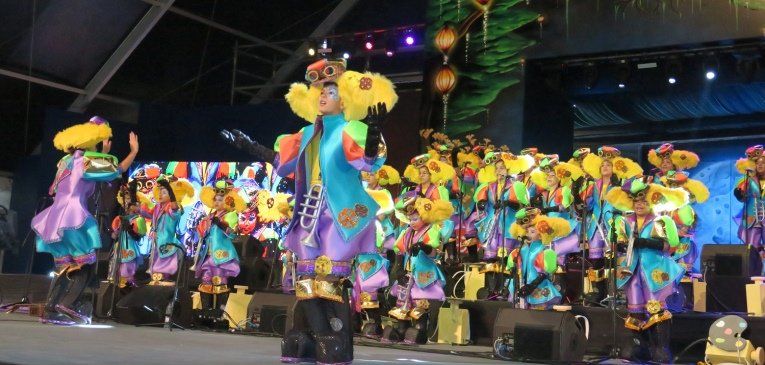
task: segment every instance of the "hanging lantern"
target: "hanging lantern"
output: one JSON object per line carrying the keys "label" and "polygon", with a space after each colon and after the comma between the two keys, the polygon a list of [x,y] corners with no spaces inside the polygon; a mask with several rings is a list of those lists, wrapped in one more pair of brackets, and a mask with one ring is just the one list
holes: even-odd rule
{"label": "hanging lantern", "polygon": [[483,39],[484,51],[487,44],[488,31],[489,15],[490,9],[493,4],[493,0],[473,0],[474,6],[480,10],[483,14]]}
{"label": "hanging lantern", "polygon": [[449,95],[456,85],[457,81],[457,75],[453,67],[444,63],[438,71],[434,79],[434,84],[437,91],[442,95],[443,109],[443,123],[442,130],[445,134],[448,112],[448,103]]}
{"label": "hanging lantern", "polygon": [[436,47],[437,47],[446,57],[456,42],[457,38],[457,33],[454,27],[449,24],[446,24],[436,33],[434,41]]}

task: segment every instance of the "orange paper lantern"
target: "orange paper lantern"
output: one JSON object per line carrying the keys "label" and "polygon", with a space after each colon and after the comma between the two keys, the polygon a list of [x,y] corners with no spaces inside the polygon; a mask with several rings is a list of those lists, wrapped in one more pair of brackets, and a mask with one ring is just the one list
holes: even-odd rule
{"label": "orange paper lantern", "polygon": [[435,45],[444,55],[448,54],[456,42],[457,38],[457,33],[453,26],[446,24],[436,33],[434,41]]}
{"label": "orange paper lantern", "polygon": [[437,91],[443,95],[450,93],[454,88],[457,81],[457,77],[456,73],[452,67],[448,65],[442,65],[436,75],[434,79],[434,83]]}

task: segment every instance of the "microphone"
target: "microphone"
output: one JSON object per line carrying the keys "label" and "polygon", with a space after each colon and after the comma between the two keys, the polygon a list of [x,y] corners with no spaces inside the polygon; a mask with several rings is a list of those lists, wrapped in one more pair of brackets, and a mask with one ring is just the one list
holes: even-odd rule
{"label": "microphone", "polygon": [[617,215],[621,216],[632,215],[634,214],[634,212],[628,211],[629,212],[624,212],[617,210],[610,210],[609,212],[613,215]]}

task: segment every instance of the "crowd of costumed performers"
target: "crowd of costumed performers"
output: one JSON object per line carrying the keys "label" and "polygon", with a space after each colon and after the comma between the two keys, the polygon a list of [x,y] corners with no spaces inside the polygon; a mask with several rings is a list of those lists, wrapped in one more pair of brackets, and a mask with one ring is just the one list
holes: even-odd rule
{"label": "crowd of costumed performers", "polygon": [[[271,149],[237,130],[220,132],[224,139],[259,161],[242,167],[231,163],[173,162],[164,167],[151,163],[131,167],[138,151],[137,135],[129,134],[130,153],[121,161],[109,154],[111,128],[99,116],[58,133],[53,145],[65,154],[49,192],[54,203],[32,219],[38,251],[52,253],[58,271],[44,309],[43,322],[62,324],[87,323],[91,309],[81,295],[94,274],[95,252],[102,245],[97,221],[85,206],[88,199],[100,191],[98,182],[115,181],[128,174],[116,197],[122,211],[110,224],[118,255],[115,270],[120,287],[140,285],[174,285],[183,259],[190,256],[204,307],[211,308],[224,304],[229,281],[239,274],[241,261],[233,241],[238,236],[249,236],[282,261],[281,289],[296,295],[292,324],[282,339],[283,362],[349,363],[353,358],[353,316],[359,316],[362,336],[389,342],[426,343],[430,302],[445,300],[448,274],[468,263],[479,266],[486,279],[478,299],[504,301],[523,309],[548,310],[562,302],[601,306],[608,293],[608,279],[626,298],[628,313],[623,325],[650,344],[651,359],[661,362],[668,359],[668,321],[673,316],[667,299],[679,290],[679,282],[693,272],[700,250],[693,236],[700,223],[694,209],[710,197],[705,184],[691,178],[688,171],[698,165],[700,156],[667,143],[650,150],[646,159],[656,169],[647,172],[612,146],[576,149],[568,161],[531,147],[512,154],[509,148],[469,135],[457,140],[431,130],[421,131],[426,153],[413,157],[402,173],[385,164],[387,148],[380,129],[398,99],[391,82],[379,74],[346,70],[345,60],[321,60],[307,67],[304,83],[294,83],[285,97],[290,106],[308,125],[295,133],[279,137]],[[765,157],[762,145],[750,147],[735,165],[741,175],[732,194],[744,205],[736,218],[740,241],[763,253]],[[585,285],[567,288],[566,272],[575,264],[586,269],[577,271]],[[139,267],[147,269],[151,278],[139,284]]]}

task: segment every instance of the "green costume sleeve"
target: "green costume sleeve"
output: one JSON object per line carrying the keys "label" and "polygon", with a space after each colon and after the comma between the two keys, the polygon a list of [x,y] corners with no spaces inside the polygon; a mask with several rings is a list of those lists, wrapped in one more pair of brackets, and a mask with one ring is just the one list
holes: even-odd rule
{"label": "green costume sleeve", "polygon": [[679,245],[679,239],[677,227],[674,221],[668,216],[662,216],[657,219],[663,222],[665,237],[670,247],[674,248]]}
{"label": "green costume sleeve", "polygon": [[223,219],[228,225],[231,229],[236,229],[238,222],[238,217],[237,213],[232,211],[233,212],[228,212],[223,218]]}
{"label": "green costume sleeve", "polygon": [[690,205],[686,205],[678,209],[677,214],[682,224],[686,226],[692,226],[695,222],[695,213]]}
{"label": "green costume sleeve", "polygon": [[564,208],[568,208],[570,207],[572,203],[574,198],[570,187],[566,186],[564,186],[561,191],[562,191],[562,204]]}
{"label": "green costume sleeve", "polygon": [[558,264],[557,263],[557,255],[555,251],[551,249],[545,249],[543,252],[544,271],[550,274],[554,274],[556,272]]}
{"label": "green costume sleeve", "polygon": [[438,186],[438,190],[439,196],[441,200],[449,201],[449,194],[447,189],[443,186]]}
{"label": "green costume sleeve", "polygon": [[519,203],[524,206],[529,205],[529,195],[526,186],[523,182],[519,181],[515,181],[512,186]]}
{"label": "green costume sleeve", "polygon": [[441,225],[439,224],[433,224],[428,230],[427,234],[427,238],[425,243],[430,246],[435,248],[439,248],[441,243],[440,237],[440,233]]}
{"label": "green costume sleeve", "polygon": [[146,234],[147,230],[146,221],[143,217],[137,217],[133,222],[136,232],[137,233],[142,236]]}

